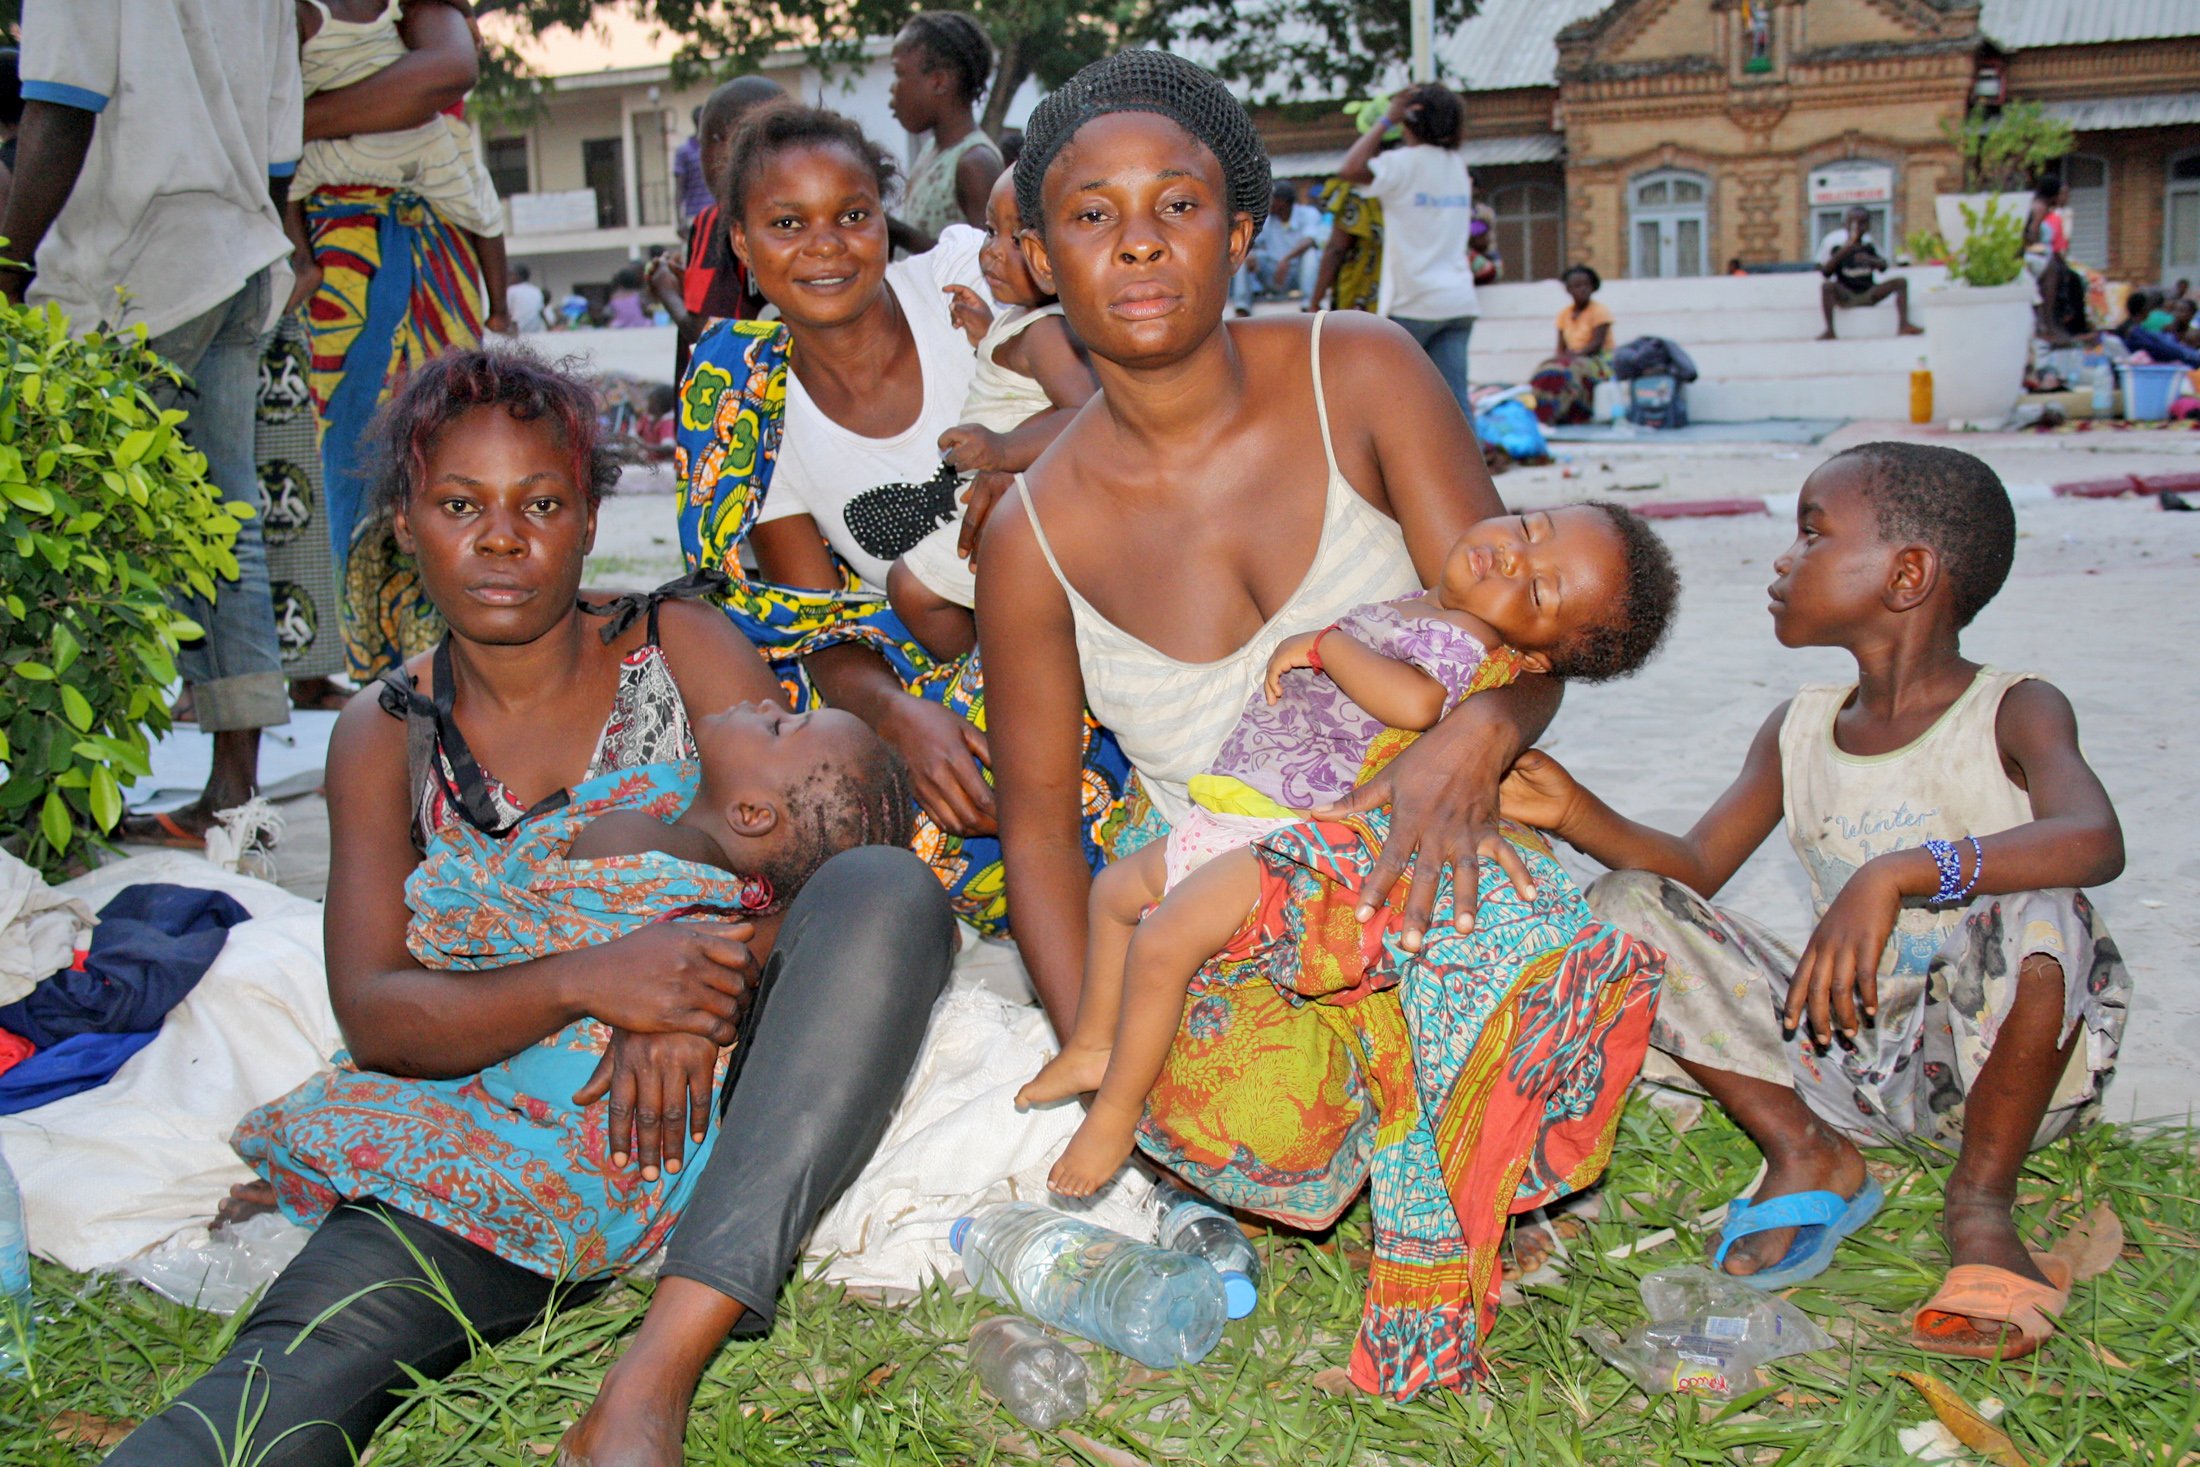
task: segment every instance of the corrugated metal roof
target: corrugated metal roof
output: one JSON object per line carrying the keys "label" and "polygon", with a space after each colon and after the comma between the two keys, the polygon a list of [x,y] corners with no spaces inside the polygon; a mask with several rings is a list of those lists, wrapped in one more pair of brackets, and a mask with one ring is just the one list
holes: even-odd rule
{"label": "corrugated metal roof", "polygon": [[2200,121],[2200,94],[2189,93],[2047,102],[2042,107],[2044,114],[2069,122],[2079,132],[2118,130],[2166,126]]}
{"label": "corrugated metal roof", "polygon": [[1435,44],[1439,75],[1470,90],[1494,90],[1553,85],[1557,63],[1556,34],[1568,24],[1595,16],[1607,8],[1611,0],[1483,0],[1476,13]]}
{"label": "corrugated metal roof", "polygon": [[2200,4],[2193,0],[1981,0],[1980,33],[2004,49],[2013,51],[2050,46],[2106,43],[2200,35]]}
{"label": "corrugated metal roof", "polygon": [[[1563,155],[1563,140],[1555,133],[1468,139],[1461,144],[1459,155],[1472,168],[1559,160]],[[1270,155],[1271,172],[1278,178],[1328,177],[1334,174],[1345,156],[1344,149],[1287,152]]]}

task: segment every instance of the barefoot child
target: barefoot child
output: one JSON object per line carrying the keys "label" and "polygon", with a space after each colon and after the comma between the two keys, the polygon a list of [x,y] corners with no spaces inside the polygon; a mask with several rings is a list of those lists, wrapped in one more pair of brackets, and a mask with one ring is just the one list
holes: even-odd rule
{"label": "barefoot child", "polygon": [[[470,125],[446,112],[412,128],[307,141],[291,184],[283,220],[293,245],[296,280],[291,307],[312,298],[324,274],[315,260],[305,218],[305,200],[316,188],[361,185],[393,188],[418,194],[472,241],[484,278],[487,328],[508,335],[515,331],[505,303],[508,279],[503,203],[474,151]],[[407,0],[298,0],[302,71],[306,95],[347,87],[388,68],[409,54],[398,27]]]}
{"label": "barefoot child", "polygon": [[[1770,614],[1782,645],[1842,647],[1857,661],[1853,685],[1805,688],[1763,724],[1734,783],[1683,837],[1625,820],[1539,752],[1526,754],[1501,791],[1505,816],[1547,829],[1613,869],[1588,895],[1598,916],[1666,950],[1670,966],[1650,1043],[1734,1117],[1764,1151],[1769,1172],[1756,1197],[1732,1203],[1714,1263],[1765,1288],[1787,1287],[1823,1272],[1838,1241],[1867,1222],[1882,1200],[1856,1145],[1924,1139],[1958,1149],[1941,1224],[1955,1267],[1914,1321],[1913,1343],[1945,1354],[2013,1358],[2037,1349],[2066,1300],[2071,1277],[2060,1261],[2027,1251],[2010,1214],[2024,1155],[2086,1121],[2119,1045],[2131,983],[2084,890],[2116,877],[2125,861],[2117,815],[2080,751],[2070,703],[2047,682],[1967,661],[1958,635],[2000,589],[2013,557],[2016,521],[1999,479],[1976,457],[1943,447],[1877,442],[1830,458],[1802,486],[1796,540],[1775,563]],[[1709,902],[1783,819],[1811,882],[1817,925],[1799,955],[1758,925]]]}
{"label": "barefoot child", "polygon": [[976,340],[977,368],[964,403],[963,422],[942,434],[938,444],[949,465],[976,478],[964,496],[973,501],[971,512],[936,529],[892,565],[887,584],[892,607],[924,647],[940,658],[960,657],[975,645],[973,556],[985,509],[1013,475],[1030,467],[1097,389],[1095,377],[1056,300],[1034,281],[1017,240],[1020,224],[1012,172],[1003,172],[991,190],[979,263],[993,299],[1005,308],[988,323],[984,302],[965,286],[949,286],[955,319]]}
{"label": "barefoot child", "polygon": [[1330,627],[1285,639],[1270,658],[1264,688],[1252,697],[1210,771],[1190,782],[1197,809],[1161,840],[1106,868],[1093,882],[1087,967],[1075,1027],[1063,1049],[1016,1097],[1021,1106],[1056,1100],[1097,1088],[1099,1094],[1048,1181],[1064,1195],[1086,1196],[1111,1178],[1129,1154],[1136,1126],[1181,1021],[1187,986],[1200,966],[1226,947],[1261,897],[1261,864],[1253,842],[1348,794],[1374,757],[1393,757],[1404,742],[1389,730],[1426,731],[1464,697],[1529,671],[1594,681],[1623,676],[1645,663],[1666,631],[1678,589],[1669,554],[1640,518],[1616,506],[1594,503],[1481,521],[1453,545],[1436,586],[1419,596],[1355,608]]}

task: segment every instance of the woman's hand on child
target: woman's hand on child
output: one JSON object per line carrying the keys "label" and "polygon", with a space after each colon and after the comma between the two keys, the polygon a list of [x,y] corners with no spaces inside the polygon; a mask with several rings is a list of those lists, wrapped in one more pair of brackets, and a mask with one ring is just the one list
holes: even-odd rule
{"label": "woman's hand on child", "polygon": [[988,470],[977,473],[961,494],[966,506],[958,539],[957,554],[965,560],[974,558],[986,522],[1003,495],[1013,485],[1013,476],[1005,471]]}
{"label": "woman's hand on child", "polygon": [[1583,790],[1564,766],[1539,749],[1524,750],[1501,782],[1498,793],[1500,817],[1563,837],[1573,822]]}
{"label": "woman's hand on child", "polygon": [[1313,648],[1319,632],[1307,632],[1286,637],[1277,647],[1269,659],[1263,685],[1267,703],[1274,704],[1280,699],[1282,675],[1291,670],[1313,667]]}
{"label": "woman's hand on child", "polygon": [[1864,1024],[1875,1021],[1877,1001],[1876,982],[1883,954],[1901,909],[1902,893],[1892,868],[1882,859],[1868,862],[1849,878],[1821,918],[1802,954],[1792,980],[1782,1023],[1792,1035],[1806,1020],[1821,1052],[1834,1044],[1836,1032],[1852,1041]]}
{"label": "woman's hand on child", "polygon": [[964,332],[975,348],[992,325],[993,313],[982,297],[968,286],[957,284],[943,288],[950,299],[951,320],[956,327]]}
{"label": "woman's hand on child", "polygon": [[584,1008],[589,1015],[615,1028],[645,1034],[685,1033],[719,1045],[731,1043],[754,992],[759,968],[748,943],[755,929],[747,922],[667,922],[652,924],[594,950],[609,960],[605,981],[592,984]]}
{"label": "woman's hand on child", "polygon": [[961,424],[944,431],[937,443],[944,459],[957,470],[966,473],[1006,470],[1007,464],[1003,436],[976,424]]}
{"label": "woman's hand on child", "polygon": [[920,807],[949,834],[965,837],[997,833],[994,795],[979,766],[990,761],[984,734],[938,704],[906,694],[894,698],[876,731],[901,754],[912,774]]}
{"label": "woman's hand on child", "polygon": [[719,1046],[709,1040],[678,1033],[640,1034],[617,1028],[591,1080],[572,1098],[583,1107],[608,1096],[606,1149],[612,1169],[638,1164],[645,1181],[682,1170],[688,1145],[699,1145],[707,1134],[714,1097]]}

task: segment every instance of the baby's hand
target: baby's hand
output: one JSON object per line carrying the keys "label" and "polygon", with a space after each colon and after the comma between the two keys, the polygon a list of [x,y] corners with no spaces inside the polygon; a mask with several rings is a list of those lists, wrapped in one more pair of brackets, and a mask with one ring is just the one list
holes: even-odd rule
{"label": "baby's hand", "polygon": [[1266,701],[1271,705],[1280,699],[1282,675],[1291,670],[1312,667],[1312,651],[1318,632],[1294,634],[1283,640],[1272,654],[1267,667],[1264,682]]}
{"label": "baby's hand", "polygon": [[943,458],[961,473],[972,473],[1006,470],[1001,436],[977,424],[961,424],[946,430],[937,442]]}
{"label": "baby's hand", "polygon": [[964,332],[974,347],[978,345],[993,321],[993,312],[981,297],[968,286],[957,284],[943,287],[950,300],[951,320],[956,327]]}

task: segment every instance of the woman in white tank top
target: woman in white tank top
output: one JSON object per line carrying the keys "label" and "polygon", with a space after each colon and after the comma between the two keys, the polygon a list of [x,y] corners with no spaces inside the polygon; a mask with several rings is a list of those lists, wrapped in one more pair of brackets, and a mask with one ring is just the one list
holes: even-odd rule
{"label": "woman in white tank top", "polygon": [[[1188,777],[1209,767],[1282,637],[1330,624],[1350,608],[1426,585],[1457,535],[1501,508],[1466,420],[1434,367],[1402,328],[1362,313],[1224,321],[1229,285],[1267,202],[1270,174],[1244,110],[1213,77],[1166,53],[1132,50],[1092,65],[1034,112],[1017,176],[1026,253],[1088,348],[1102,388],[994,513],[979,553],[977,617],[1014,934],[1057,1029],[1067,1029],[1081,985],[1090,883],[1078,854],[1088,804],[1075,755],[1083,705],[1112,729],[1163,819],[1185,810]],[[1644,946],[1599,925],[1549,854],[1507,844],[1492,821],[1496,781],[1556,702],[1545,679],[1466,699],[1349,802],[1365,820],[1300,824],[1274,836],[1255,926],[1195,980],[1136,1136],[1140,1149],[1211,1196],[1300,1228],[1328,1226],[1375,1173],[1378,1248],[1349,1374],[1359,1387],[1399,1399],[1482,1380],[1505,1213],[1557,1197],[1600,1171],[1647,1037],[1660,960]],[[1451,864],[1471,908],[1477,852],[1516,875],[1480,884],[1488,929],[1454,936]],[[1353,906],[1382,896],[1415,850],[1420,871],[1397,918],[1370,923]],[[1361,976],[1370,989],[1332,1003]]]}
{"label": "woman in white tank top", "polygon": [[[1067,1028],[1080,982],[1089,877],[1076,856],[1081,804],[1074,731],[1083,704],[1116,735],[1164,821],[1183,811],[1185,782],[1213,758],[1281,637],[1327,624],[1350,607],[1425,585],[1458,533],[1501,508],[1470,427],[1411,338],[1362,313],[1223,322],[1229,277],[1242,253],[1214,178],[1192,179],[1158,163],[1105,189],[1081,191],[1051,176],[1044,242],[1025,236],[1091,353],[1103,390],[996,512],[982,547],[978,610],[1001,825],[1018,940],[1035,985],[1058,1027]],[[1399,862],[1417,846],[1463,864],[1504,844],[1494,833],[1494,785],[1513,754],[1549,718],[1556,692],[1525,685],[1463,706],[1387,771]],[[1087,123],[1064,158],[1121,134],[1155,131],[1132,111]],[[1409,914],[1425,927],[1434,896],[1425,883],[1409,892]],[[1154,141],[1124,136],[1123,157],[1152,158]]]}

